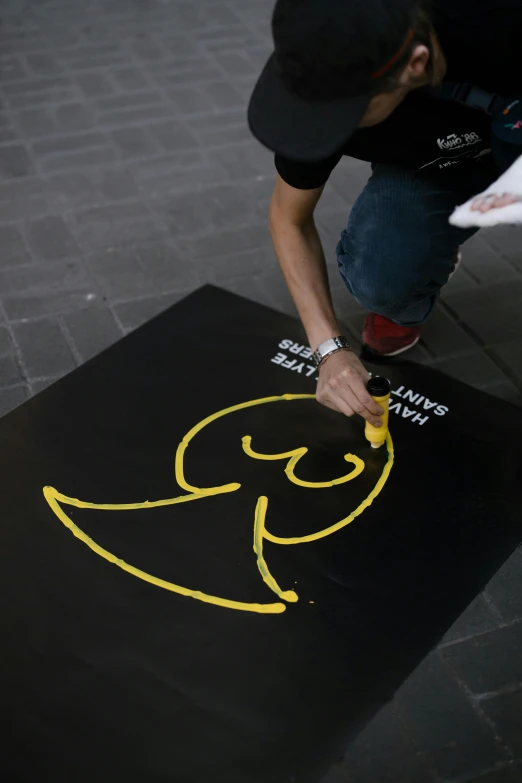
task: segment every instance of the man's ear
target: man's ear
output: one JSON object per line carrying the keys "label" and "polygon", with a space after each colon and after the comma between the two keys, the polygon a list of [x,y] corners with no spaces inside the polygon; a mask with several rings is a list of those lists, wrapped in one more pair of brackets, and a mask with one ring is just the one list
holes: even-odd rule
{"label": "man's ear", "polygon": [[408,63],[400,77],[400,81],[401,85],[406,87],[413,81],[417,81],[423,77],[426,73],[428,64],[430,57],[430,52],[427,46],[420,44],[416,46],[411,55]]}

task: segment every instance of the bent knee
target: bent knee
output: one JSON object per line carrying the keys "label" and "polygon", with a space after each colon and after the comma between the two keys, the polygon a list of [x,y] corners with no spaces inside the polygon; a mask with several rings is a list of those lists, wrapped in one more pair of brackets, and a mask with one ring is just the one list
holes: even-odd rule
{"label": "bent knee", "polygon": [[419,281],[419,272],[412,257],[411,262],[402,255],[400,259],[391,257],[384,250],[379,256],[366,252],[338,253],[338,265],[341,276],[346,286],[360,305],[370,311],[390,317],[396,312],[402,311],[405,305],[416,299],[423,286]]}

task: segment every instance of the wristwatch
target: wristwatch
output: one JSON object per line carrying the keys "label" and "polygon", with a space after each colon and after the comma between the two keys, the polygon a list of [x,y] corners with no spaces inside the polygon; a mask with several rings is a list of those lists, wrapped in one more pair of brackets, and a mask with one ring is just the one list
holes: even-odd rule
{"label": "wristwatch", "polygon": [[346,350],[351,351],[352,349],[350,345],[344,336],[336,336],[321,343],[313,353],[312,357],[317,369],[324,362],[326,358],[332,354],[341,350]]}

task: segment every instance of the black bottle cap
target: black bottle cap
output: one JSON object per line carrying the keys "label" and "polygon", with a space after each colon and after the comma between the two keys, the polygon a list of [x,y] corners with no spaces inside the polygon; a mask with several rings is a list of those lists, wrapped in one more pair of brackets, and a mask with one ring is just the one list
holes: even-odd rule
{"label": "black bottle cap", "polygon": [[372,376],[368,382],[367,387],[368,391],[372,396],[377,397],[383,397],[390,393],[391,389],[391,385],[390,381],[386,378],[382,376]]}

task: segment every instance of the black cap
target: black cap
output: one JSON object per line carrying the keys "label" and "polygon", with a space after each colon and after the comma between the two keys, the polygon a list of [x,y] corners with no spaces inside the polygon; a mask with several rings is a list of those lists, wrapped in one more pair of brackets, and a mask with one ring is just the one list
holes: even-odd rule
{"label": "black cap", "polygon": [[386,378],[382,376],[372,376],[368,382],[367,389],[370,394],[375,397],[383,397],[390,393],[391,389],[391,385],[390,381]]}
{"label": "black cap", "polygon": [[266,64],[251,96],[248,112],[248,122],[255,137],[269,149],[285,157],[305,161],[321,160],[341,150],[360,123],[379,82],[406,50],[413,36],[412,23],[415,0],[277,0],[272,21],[275,51]]}

